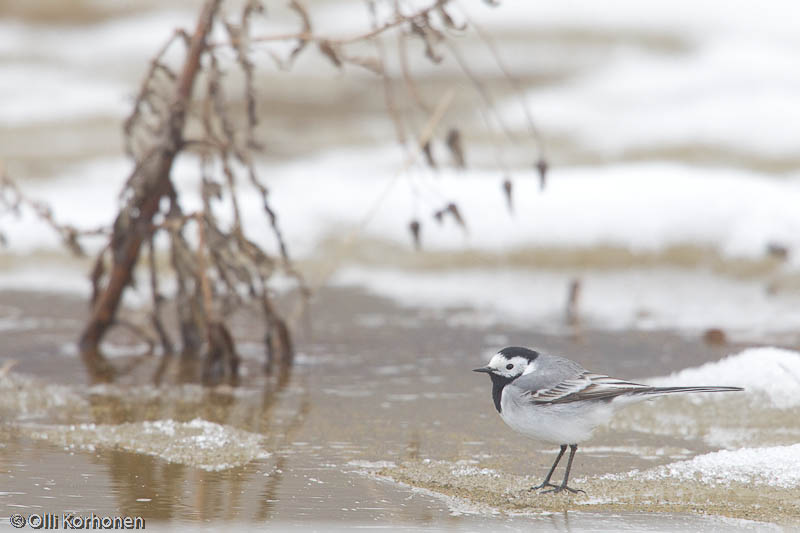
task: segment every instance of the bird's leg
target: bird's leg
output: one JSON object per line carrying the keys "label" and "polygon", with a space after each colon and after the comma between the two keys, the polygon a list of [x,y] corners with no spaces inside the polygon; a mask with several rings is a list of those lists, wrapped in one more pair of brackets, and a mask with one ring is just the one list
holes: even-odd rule
{"label": "bird's leg", "polygon": [[[585,491],[578,489],[574,489],[567,486],[567,484],[572,464],[574,456],[577,450],[577,444],[570,444],[570,452],[564,478],[560,486],[555,487],[552,489],[542,492],[551,492],[556,493],[561,492],[565,490],[574,494],[581,492],[585,493]],[[563,449],[567,446],[563,446],[562,451],[563,455]]]}
{"label": "bird's leg", "polygon": [[529,490],[536,490],[541,489],[545,487],[552,487],[557,488],[557,486],[549,482],[560,460],[566,451],[567,445],[563,444],[560,448],[560,451],[549,471],[544,481],[539,485],[530,488]]}

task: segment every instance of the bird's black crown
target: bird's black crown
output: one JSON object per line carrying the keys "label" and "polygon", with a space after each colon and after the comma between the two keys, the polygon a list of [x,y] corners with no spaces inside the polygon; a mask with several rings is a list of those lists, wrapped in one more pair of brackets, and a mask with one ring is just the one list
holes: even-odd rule
{"label": "bird's black crown", "polygon": [[539,355],[539,353],[533,350],[528,349],[528,348],[512,346],[513,347],[506,347],[498,352],[503,355],[509,359],[515,357],[524,357],[530,362],[536,359]]}

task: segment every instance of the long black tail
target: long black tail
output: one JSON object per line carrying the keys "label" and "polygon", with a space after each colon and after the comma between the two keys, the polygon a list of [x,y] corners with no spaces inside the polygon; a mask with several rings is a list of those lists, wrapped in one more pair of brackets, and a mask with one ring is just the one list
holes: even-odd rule
{"label": "long black tail", "polygon": [[[605,380],[600,384],[590,386],[577,392],[570,392],[559,395],[552,394],[544,396],[533,395],[531,400],[535,403],[564,403],[587,400],[611,400],[618,397],[637,398],[642,399],[648,396],[656,396],[677,393],[733,392],[745,390],[740,387],[716,386],[659,387],[652,387],[601,376]],[[550,390],[557,391],[557,387]]]}
{"label": "long black tail", "polygon": [[718,386],[687,386],[685,387],[654,387],[642,390],[640,394],[651,395],[655,395],[675,393],[685,393],[726,392],[742,391],[745,389],[740,387]]}

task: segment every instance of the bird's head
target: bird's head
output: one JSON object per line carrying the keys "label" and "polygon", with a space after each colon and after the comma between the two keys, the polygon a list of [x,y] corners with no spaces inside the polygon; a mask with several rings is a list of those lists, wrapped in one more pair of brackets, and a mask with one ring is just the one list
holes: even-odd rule
{"label": "bird's head", "polygon": [[533,369],[533,364],[539,355],[536,351],[520,347],[508,347],[501,350],[491,358],[487,366],[473,369],[474,372],[482,372],[487,373],[494,379],[495,376],[508,380],[512,380],[521,375],[531,372]]}

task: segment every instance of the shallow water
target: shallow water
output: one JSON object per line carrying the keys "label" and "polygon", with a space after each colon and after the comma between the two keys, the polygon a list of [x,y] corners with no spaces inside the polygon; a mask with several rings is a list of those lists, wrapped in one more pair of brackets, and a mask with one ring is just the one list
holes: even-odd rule
{"label": "shallow water", "polygon": [[[256,343],[242,343],[247,371],[243,387],[206,389],[191,385],[108,385],[86,388],[80,362],[65,346],[75,335],[74,300],[53,295],[43,298],[24,293],[3,293],[4,305],[22,318],[43,313],[54,328],[9,330],[14,343],[5,354],[20,361],[0,382],[0,414],[2,423],[0,515],[70,511],[81,514],[142,516],[159,525],[217,522],[264,525],[268,528],[309,528],[314,522],[343,527],[395,524],[399,528],[424,530],[519,529],[536,526],[551,530],[741,530],[766,526],[692,514],[697,512],[792,524],[795,485],[783,488],[773,483],[759,491],[718,478],[715,484],[645,473],[728,446],[776,446],[796,441],[800,428],[789,410],[755,406],[748,396],[732,398],[733,404],[714,400],[665,399],[625,410],[576,455],[573,482],[589,492],[574,498],[531,494],[526,490],[545,473],[555,450],[523,439],[504,427],[491,406],[488,383],[469,371],[501,344],[540,345],[573,356],[590,368],[605,368],[612,374],[641,379],[717,359],[739,347],[713,347],[666,332],[584,332],[581,338],[547,335],[510,327],[453,326],[444,312],[437,316],[422,308],[401,307],[354,289],[327,289],[315,300],[313,330],[303,333],[297,367],[283,384],[260,377],[261,351]],[[756,433],[744,431],[758,417],[767,417]],[[156,362],[145,360],[137,372],[142,377]],[[31,350],[18,339],[36,340],[39,349]],[[719,440],[726,430],[734,441]],[[356,307],[362,314],[341,313]],[[636,468],[644,474],[626,477]]]}

